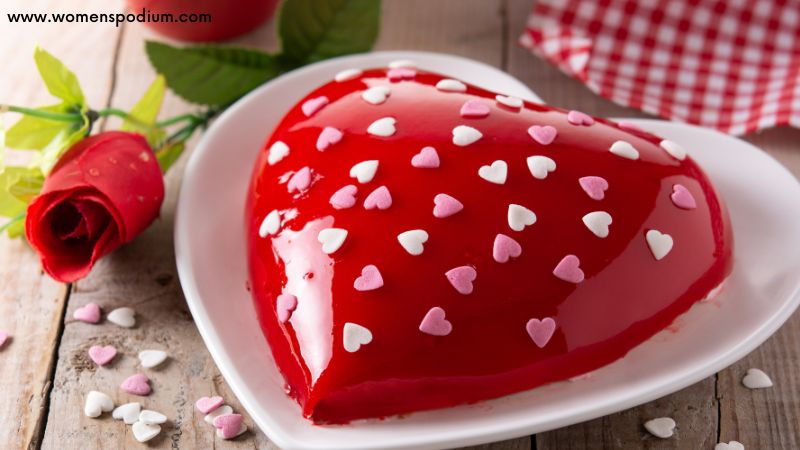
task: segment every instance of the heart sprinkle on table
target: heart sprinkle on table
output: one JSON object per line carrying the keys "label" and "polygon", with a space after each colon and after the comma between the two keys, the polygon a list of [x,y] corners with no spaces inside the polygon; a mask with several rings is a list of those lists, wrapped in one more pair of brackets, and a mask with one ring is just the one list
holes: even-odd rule
{"label": "heart sprinkle on table", "polygon": [[168,354],[164,351],[160,350],[144,350],[139,352],[138,356],[141,366],[145,368],[153,368],[158,366],[164,362],[168,358]]}
{"label": "heart sprinkle on table", "polygon": [[247,431],[247,427],[243,421],[243,417],[239,414],[234,413],[232,407],[223,403],[222,397],[216,396],[212,397],[203,397],[197,400],[195,405],[198,410],[206,414],[204,418],[205,422],[215,427],[217,436],[223,439],[232,439],[242,434]]}
{"label": "heart sprinkle on table", "polygon": [[113,310],[106,316],[107,320],[121,327],[127,328],[131,328],[135,326],[136,322],[135,317],[135,312],[132,308],[126,307],[121,307]]}
{"label": "heart sprinkle on table", "polygon": [[204,416],[204,421],[210,425],[213,425],[213,420],[217,417],[222,415],[233,414],[233,410],[232,407],[226,404],[224,404],[211,411]]}
{"label": "heart sprinkle on table", "polygon": [[167,421],[167,417],[163,414],[156,411],[150,410],[145,409],[140,412],[138,420],[149,425],[156,425],[165,423]]}
{"label": "heart sprinkle on table", "polygon": [[117,420],[123,420],[125,424],[131,425],[132,424],[139,420],[139,415],[141,411],[141,404],[137,402],[131,402],[119,406],[114,409],[112,413],[112,417]]}
{"label": "heart sprinkle on table", "polygon": [[150,381],[146,375],[142,374],[136,374],[129,377],[123,381],[120,387],[124,392],[134,395],[143,396],[149,395],[152,391],[149,383]]}
{"label": "heart sprinkle on table", "polygon": [[665,417],[648,420],[644,425],[645,429],[651,434],[659,438],[665,439],[673,436],[676,423],[673,418]]}
{"label": "heart sprinkle on table", "polygon": [[244,432],[243,429],[243,418],[240,414],[228,414],[226,415],[221,415],[215,418],[212,425],[218,430],[217,435],[224,439],[231,439]]}
{"label": "heart sprinkle on table", "polygon": [[97,304],[93,303],[89,303],[81,307],[76,309],[73,314],[73,317],[77,320],[87,323],[95,324],[99,322],[101,314],[100,308]]}
{"label": "heart sprinkle on table", "polygon": [[196,401],[195,406],[197,410],[205,414],[206,414],[216,409],[221,406],[224,402],[223,398],[219,396],[215,396],[211,397],[202,397]]}
{"label": "heart sprinkle on table", "polygon": [[141,421],[138,421],[132,424],[132,429],[134,437],[138,442],[143,443],[148,441],[156,437],[161,431],[161,426],[156,424],[148,424]]}
{"label": "heart sprinkle on table", "polygon": [[743,444],[737,441],[730,441],[727,443],[721,442],[717,444],[714,448],[714,450],[746,450]]}
{"label": "heart sprinkle on table", "polygon": [[103,366],[109,363],[116,356],[117,352],[116,348],[110,345],[104,346],[98,346],[96,345],[89,348],[88,352],[90,359],[98,365]]}
{"label": "heart sprinkle on table", "polygon": [[111,412],[114,408],[113,400],[106,394],[98,391],[90,391],[87,395],[85,399],[84,413],[87,417],[94,418],[99,417],[104,412]]}
{"label": "heart sprinkle on table", "polygon": [[742,384],[746,387],[750,389],[759,389],[768,388],[773,386],[773,382],[767,374],[761,370],[756,368],[750,368],[745,375],[742,380]]}

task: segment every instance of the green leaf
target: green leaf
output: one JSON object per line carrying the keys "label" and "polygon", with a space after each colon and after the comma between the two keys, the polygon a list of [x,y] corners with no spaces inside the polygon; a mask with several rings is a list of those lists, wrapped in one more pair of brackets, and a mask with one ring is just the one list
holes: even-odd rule
{"label": "green leaf", "polygon": [[[6,145],[11,148],[27,150],[39,150],[45,147],[53,141],[61,134],[69,133],[71,129],[75,124],[68,122],[46,119],[27,115],[24,116],[7,131],[6,140]],[[64,103],[60,104],[36,108],[43,111],[63,113],[69,111]]]}
{"label": "green leaf", "polygon": [[132,109],[128,112],[129,118],[123,121],[121,126],[121,130],[139,133],[145,136],[148,142],[151,146],[156,144],[163,139],[165,135],[164,131],[155,126],[155,123],[163,101],[166,86],[165,79],[162,75],[158,75],[142,97]]}
{"label": "green leaf", "polygon": [[[0,216],[7,217],[14,217],[25,211],[29,202],[39,191],[44,178],[41,172],[35,168],[13,167],[5,167],[0,174]],[[22,194],[27,187],[31,189],[21,197],[14,194]],[[33,193],[36,185],[40,187]],[[13,189],[16,193],[11,193]]]}
{"label": "green leaf", "polygon": [[39,167],[42,172],[46,174],[49,172],[64,152],[76,143],[85,137],[89,126],[89,121],[87,117],[83,115],[83,122],[68,123],[68,127],[56,136],[36,154],[31,158],[30,167]]}
{"label": "green leaf", "polygon": [[261,84],[281,73],[282,69],[274,56],[258,51],[240,48],[212,46],[208,45],[178,48],[154,41],[147,41],[145,48],[151,63],[157,71],[165,76],[167,84],[176,94],[191,102],[213,106],[229,104]]}
{"label": "green leaf", "polygon": [[166,145],[156,152],[156,157],[163,173],[166,173],[169,169],[181,155],[185,147],[185,142],[176,142],[178,143]]}
{"label": "green leaf", "polygon": [[70,106],[80,106],[81,111],[85,109],[84,100],[84,96],[77,78],[74,73],[67,68],[62,62],[46,51],[39,47],[37,47],[34,54],[34,59],[43,80],[50,93],[56,97],[61,99]]}
{"label": "green leaf", "polygon": [[21,171],[20,177],[17,182],[9,186],[8,191],[10,194],[26,204],[29,204],[33,199],[41,191],[44,181],[44,177],[39,169],[9,167],[9,169],[20,169]]}
{"label": "green leaf", "polygon": [[19,237],[23,235],[25,231],[25,219],[26,215],[24,211],[18,215],[8,221],[0,227],[0,234],[5,230],[10,238],[15,238]]}
{"label": "green leaf", "polygon": [[282,58],[291,64],[298,66],[336,56],[367,51],[371,49],[378,34],[381,4],[379,0],[287,0],[282,5],[278,18],[278,34],[282,44]]}

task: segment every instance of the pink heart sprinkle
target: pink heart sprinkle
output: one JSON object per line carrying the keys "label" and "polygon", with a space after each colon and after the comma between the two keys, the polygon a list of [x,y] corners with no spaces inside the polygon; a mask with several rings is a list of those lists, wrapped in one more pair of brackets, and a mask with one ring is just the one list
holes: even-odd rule
{"label": "pink heart sprinkle", "polygon": [[216,409],[221,406],[224,402],[223,398],[219,396],[214,396],[212,397],[202,397],[196,401],[195,406],[201,413],[206,414]]}
{"label": "pink heart sprinkle", "polygon": [[381,274],[377,267],[373,265],[369,265],[362,267],[361,276],[357,277],[354,282],[354,288],[359,291],[368,291],[377,289],[383,286],[384,282]]}
{"label": "pink heart sprinkle", "polygon": [[238,433],[243,422],[243,417],[239,414],[227,414],[216,417],[213,421],[214,427],[221,430],[222,437],[225,439],[229,439],[235,437]]}
{"label": "pink heart sprinkle", "polygon": [[640,133],[645,132],[645,131],[636,124],[631,122],[625,121],[621,121],[617,123],[617,124],[619,128],[630,132],[631,131]]}
{"label": "pink heart sprinkle", "polygon": [[530,319],[526,325],[526,329],[531,338],[539,348],[543,348],[550,340],[554,333],[556,326],[554,319],[547,317],[541,320],[537,319]]}
{"label": "pink heart sprinkle", "polygon": [[278,318],[281,323],[285,323],[290,319],[298,304],[296,296],[289,294],[280,294],[277,299],[276,303],[276,307]]}
{"label": "pink heart sprinkle", "polygon": [[434,198],[434,204],[433,215],[438,218],[445,218],[453,215],[461,211],[464,206],[460,201],[449,195],[443,193],[439,193]]}
{"label": "pink heart sprinkle", "polygon": [[306,166],[301,169],[293,174],[289,180],[287,186],[288,192],[292,193],[296,191],[300,192],[304,191],[308,189],[311,183],[311,173],[310,169]]}
{"label": "pink heart sprinkle", "polygon": [[476,270],[470,266],[461,266],[452,269],[445,273],[446,277],[454,288],[460,293],[464,295],[472,294],[474,288],[473,283],[477,276]]}
{"label": "pink heart sprinkle", "polygon": [[445,319],[445,311],[440,307],[433,307],[427,312],[419,326],[419,330],[424,333],[436,336],[447,336],[452,330],[452,323]]}
{"label": "pink heart sprinkle", "polygon": [[364,200],[364,208],[368,210],[375,209],[384,210],[389,208],[392,204],[392,198],[390,192],[386,186],[380,186],[370,193]]}
{"label": "pink heart sprinkle", "polygon": [[0,330],[0,349],[3,347],[8,340],[9,338],[9,334],[5,331]]}
{"label": "pink heart sprinkle", "polygon": [[420,168],[438,168],[440,164],[439,156],[435,148],[429,146],[423,148],[420,152],[412,157],[411,163],[413,167]]}
{"label": "pink heart sprinkle", "polygon": [[579,184],[589,197],[595,200],[603,200],[605,191],[609,188],[608,182],[604,178],[597,176],[587,176],[579,179]]}
{"label": "pink heart sprinkle", "polygon": [[133,395],[146,396],[151,393],[151,388],[149,384],[149,378],[143,374],[136,374],[129,377],[123,381],[120,387],[125,392]]}
{"label": "pink heart sprinkle", "polygon": [[405,80],[414,79],[416,75],[416,71],[408,68],[396,68],[388,70],[387,74],[388,78],[393,81]]}
{"label": "pink heart sprinkle", "polygon": [[696,202],[693,196],[689,190],[684,186],[680,184],[675,184],[673,187],[673,192],[670,197],[671,197],[672,201],[677,207],[688,210],[696,209]]}
{"label": "pink heart sprinkle", "polygon": [[576,125],[581,125],[588,126],[594,124],[594,119],[590,116],[580,111],[574,110],[570,110],[567,115],[567,119],[571,124]]}
{"label": "pink heart sprinkle", "polygon": [[301,108],[306,117],[310,117],[313,115],[329,103],[329,99],[325,96],[321,96],[308,100],[302,104]]}
{"label": "pink heart sprinkle", "polygon": [[346,185],[338,190],[330,197],[329,202],[335,209],[346,209],[352,207],[356,202],[355,194],[357,193],[357,187],[354,185]]}
{"label": "pink heart sprinkle", "polygon": [[103,366],[110,362],[116,355],[117,351],[115,347],[110,345],[102,347],[103,346],[94,346],[90,347],[88,353],[90,357],[94,362],[100,366]]}
{"label": "pink heart sprinkle", "polygon": [[528,134],[537,142],[542,145],[548,145],[553,142],[557,135],[557,130],[553,127],[548,125],[542,126],[534,125],[528,128]]}
{"label": "pink heart sprinkle", "polygon": [[341,141],[343,137],[343,133],[339,130],[335,128],[331,127],[325,127],[321,132],[318,138],[316,143],[316,147],[318,151],[324,151],[331,146]]}
{"label": "pink heart sprinkle", "polygon": [[553,274],[558,278],[565,281],[577,284],[584,280],[584,273],[580,268],[580,261],[578,257],[574,255],[567,255],[562,259],[554,269]]}
{"label": "pink heart sprinkle", "polygon": [[515,258],[520,256],[522,251],[521,245],[515,239],[503,234],[497,234],[493,246],[493,257],[496,262],[501,263],[506,263],[511,258]]}
{"label": "pink heart sprinkle", "polygon": [[460,110],[460,115],[465,118],[470,117],[485,117],[489,115],[490,111],[489,106],[482,102],[478,100],[469,100],[463,104]]}
{"label": "pink heart sprinkle", "polygon": [[83,322],[95,324],[99,322],[100,318],[100,309],[98,305],[94,303],[89,303],[75,310],[73,316],[75,319]]}

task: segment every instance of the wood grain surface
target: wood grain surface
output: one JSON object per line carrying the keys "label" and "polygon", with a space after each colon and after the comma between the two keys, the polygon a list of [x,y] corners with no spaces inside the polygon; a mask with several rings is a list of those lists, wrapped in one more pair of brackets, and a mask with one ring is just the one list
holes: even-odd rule
{"label": "wood grain surface", "polygon": [[[199,396],[222,395],[239,413],[243,411],[205,349],[183,299],[174,264],[172,234],[175,200],[185,158],[167,176],[167,194],[160,219],[134,242],[102,260],[88,278],[70,286],[58,285],[42,274],[34,253],[22,242],[0,238],[0,278],[3,287],[0,308],[0,327],[14,336],[0,354],[0,424],[0,448],[91,449],[138,448],[129,427],[108,417],[89,419],[82,414],[84,395],[93,388],[110,394],[117,404],[135,400],[170,417],[160,436],[147,445],[152,448],[196,449],[276,448],[245,416],[250,432],[232,441],[220,441],[192,406]],[[717,441],[740,440],[749,449],[800,449],[800,319],[796,314],[779,332],[749,356],[720,373],[672,395],[626,411],[551,432],[475,447],[488,450],[569,449],[712,449]],[[384,0],[382,30],[376,49],[408,49],[444,52],[469,57],[503,69],[533,88],[549,103],[602,116],[642,117],[642,113],[616,105],[597,96],[516,44],[532,2],[525,0]],[[54,53],[78,74],[90,104],[96,108],[113,105],[124,109],[133,105],[155,75],[143,52],[144,39],[163,39],[139,24],[126,24],[12,25],[0,16],[0,51],[5,69],[0,71],[0,102],[29,105],[48,103],[48,96],[36,76],[31,54],[36,43]],[[95,0],[3,0],[0,12],[116,12],[123,8],[121,1]],[[786,165],[796,175],[800,174],[800,130],[781,128],[746,137]],[[94,326],[71,319],[74,310],[90,302],[98,303],[106,313],[119,306],[131,306],[137,311],[137,327],[126,330],[106,321]],[[152,379],[153,395],[141,398],[126,395],[117,388],[125,377],[142,372]],[[679,423],[674,438],[656,439],[642,429],[646,419],[670,415]],[[270,50],[276,48],[273,26],[269,24],[231,43]],[[752,391],[741,386],[741,379],[749,367],[760,367],[773,377],[775,388]],[[97,368],[88,358],[87,349],[94,344],[114,344],[121,353],[109,367]],[[141,349],[167,349],[171,358],[158,369],[141,369],[135,356]],[[169,93],[161,117],[195,109]],[[113,128],[116,121],[100,125]]]}

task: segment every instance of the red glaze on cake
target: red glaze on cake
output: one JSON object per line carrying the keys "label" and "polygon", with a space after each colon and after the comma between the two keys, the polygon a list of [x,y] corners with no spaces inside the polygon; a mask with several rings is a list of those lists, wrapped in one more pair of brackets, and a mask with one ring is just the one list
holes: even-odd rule
{"label": "red glaze on cake", "polygon": [[501,396],[581,375],[614,361],[662,329],[724,281],[731,268],[732,238],[727,211],[703,171],[676,145],[634,128],[572,112],[508,98],[434,74],[406,68],[346,72],[308,95],[290,110],[269,138],[255,166],[247,212],[251,285],[258,316],[290,395],[300,403],[304,415],[319,423],[338,423],[456,405]]}

